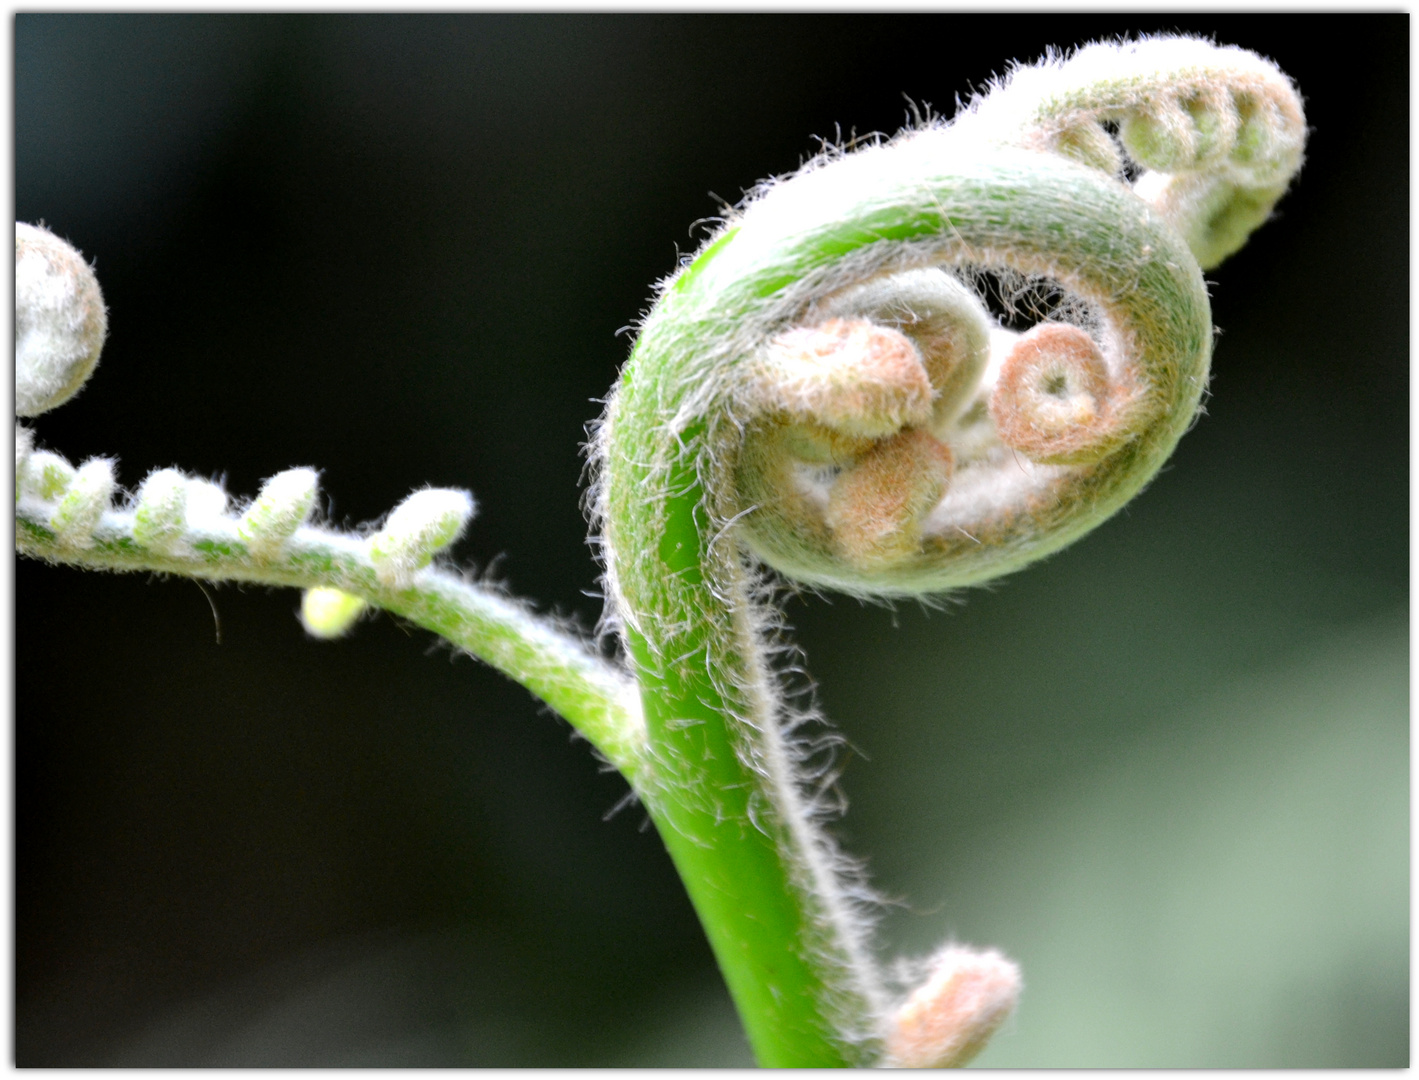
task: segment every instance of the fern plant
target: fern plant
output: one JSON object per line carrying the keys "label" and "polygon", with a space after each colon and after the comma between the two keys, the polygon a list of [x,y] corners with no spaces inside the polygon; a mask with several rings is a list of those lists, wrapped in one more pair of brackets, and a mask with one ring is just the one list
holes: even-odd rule
{"label": "fern plant", "polygon": [[[774,656],[783,645],[773,602],[782,582],[870,597],[919,597],[1000,577],[1074,541],[1118,510],[1154,476],[1196,415],[1206,384],[1213,331],[1202,273],[1235,252],[1268,216],[1300,165],[1306,129],[1297,90],[1273,65],[1251,53],[1185,37],[1088,46],[1020,69],[972,100],[950,124],[930,119],[888,141],[826,151],[792,176],[761,185],[660,290],[593,439],[593,524],[601,542],[608,605],[603,629],[624,645],[623,663],[499,591],[460,576],[444,556],[476,510],[465,491],[418,490],[368,532],[346,533],[312,520],[320,481],[313,467],[277,473],[250,502],[176,469],[156,470],[124,497],[109,458],[72,464],[16,427],[16,543],[20,553],[55,563],[302,588],[304,625],[316,637],[341,637],[371,606],[402,616],[510,675],[562,715],[632,784],[680,872],[762,1065],[961,1065],[974,1056],[1015,1005],[1021,974],[1001,953],[953,944],[887,975],[871,942],[872,889],[823,829],[800,712],[787,704]],[[107,327],[95,277],[76,252],[46,230],[18,225],[16,241],[16,413],[28,419],[63,403],[93,371]]]}

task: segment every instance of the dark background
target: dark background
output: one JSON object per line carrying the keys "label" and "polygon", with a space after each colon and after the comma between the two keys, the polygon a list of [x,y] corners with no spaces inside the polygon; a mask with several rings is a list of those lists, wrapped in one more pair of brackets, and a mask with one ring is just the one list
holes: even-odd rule
{"label": "dark background", "polygon": [[[591,626],[600,610],[580,506],[584,428],[615,375],[652,284],[700,242],[695,223],[766,175],[794,168],[826,136],[900,128],[910,100],[942,109],[1013,59],[1115,33],[1185,29],[1267,53],[1300,83],[1313,130],[1301,183],[1246,249],[1212,274],[1219,336],[1209,408],[1168,469],[1130,509],[1066,553],[938,612],[797,599],[789,605],[824,707],[854,745],[842,783],[854,806],[838,830],[889,896],[883,950],[922,952],[948,936],[1005,949],[1023,963],[1027,988],[1018,1014],[981,1061],[998,1065],[1405,1065],[1408,1060],[1407,477],[1408,17],[1009,16],[15,16],[16,218],[47,223],[95,260],[111,311],[111,340],[85,393],[35,424],[40,440],[71,458],[117,453],[124,485],[173,463],[248,495],[279,468],[318,465],[336,522],[369,521],[424,483],[472,488],[483,510],[455,555],[495,571],[518,593]],[[609,816],[625,786],[518,687],[384,615],[334,645],[304,638],[294,591],[219,589],[220,645],[207,599],[192,582],[87,574],[21,561],[16,568],[15,1057],[21,1065],[726,1065],[750,1060],[698,926],[655,834],[636,807]]]}

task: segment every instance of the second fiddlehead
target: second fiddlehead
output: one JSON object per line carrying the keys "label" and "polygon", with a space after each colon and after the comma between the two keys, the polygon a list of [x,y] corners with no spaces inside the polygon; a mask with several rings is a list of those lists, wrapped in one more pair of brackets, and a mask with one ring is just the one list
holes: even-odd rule
{"label": "second fiddlehead", "polygon": [[[1299,99],[1286,77],[1255,55],[1184,38],[1089,46],[1067,59],[1020,70],[950,124],[933,123],[853,154],[827,154],[757,193],[660,292],[599,433],[599,516],[606,537],[608,589],[642,692],[650,759],[642,792],[691,891],[763,1064],[956,1064],[971,1055],[1011,1003],[1014,975],[996,958],[949,952],[904,1005],[893,1005],[871,958],[858,883],[816,824],[791,732],[798,721],[781,697],[769,660],[775,631],[760,562],[793,580],[863,595],[907,596],[986,581],[1063,547],[1108,517],[1150,480],[1193,419],[1206,384],[1213,328],[1201,269],[1229,255],[1266,216],[1298,167],[1305,134]],[[973,286],[990,277],[1012,289],[1063,298],[1022,333],[997,324]],[[986,989],[975,1012],[963,1005],[971,979]]]}

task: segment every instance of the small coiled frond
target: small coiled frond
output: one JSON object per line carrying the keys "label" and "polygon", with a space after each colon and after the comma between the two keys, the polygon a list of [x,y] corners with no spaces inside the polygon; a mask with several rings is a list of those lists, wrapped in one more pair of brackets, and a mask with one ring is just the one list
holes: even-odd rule
{"label": "small coiled frond", "polygon": [[1249,51],[1187,36],[1087,45],[1069,56],[1018,69],[992,92],[973,101],[963,126],[985,137],[1052,149],[1109,173],[1122,176],[1126,162],[1132,167],[1134,192],[1161,213],[1186,240],[1203,269],[1212,269],[1244,245],[1251,232],[1264,222],[1301,165],[1306,137],[1302,100],[1293,83],[1269,61]]}

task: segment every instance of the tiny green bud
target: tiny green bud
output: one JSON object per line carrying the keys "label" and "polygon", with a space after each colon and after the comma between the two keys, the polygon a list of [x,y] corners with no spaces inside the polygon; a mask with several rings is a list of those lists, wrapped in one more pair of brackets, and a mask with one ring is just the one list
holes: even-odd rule
{"label": "tiny green bud", "polygon": [[1236,140],[1239,117],[1231,95],[1219,87],[1200,88],[1181,103],[1190,116],[1196,133],[1196,159],[1194,164],[1198,167],[1211,164],[1231,150]]}
{"label": "tiny green bud", "polygon": [[1285,183],[1297,165],[1304,140],[1304,128],[1297,103],[1292,97],[1268,87],[1243,90],[1234,96],[1240,121],[1231,155],[1232,162],[1251,170],[1254,180],[1261,183]]}
{"label": "tiny green bud", "polygon": [[104,512],[108,511],[115,486],[114,463],[111,459],[95,458],[87,461],[78,469],[62,500],[50,519],[50,525],[61,543],[70,547],[88,548],[94,545],[93,532]]}
{"label": "tiny green bud", "polygon": [[76,475],[74,467],[59,454],[44,450],[31,452],[26,467],[26,474],[29,490],[45,501],[51,501],[63,495]]}
{"label": "tiny green bud", "polygon": [[386,586],[398,588],[407,587],[415,573],[429,564],[435,554],[452,543],[460,536],[476,509],[472,496],[464,491],[431,488],[415,492],[392,511],[384,526],[370,540],[370,553],[379,581]]}
{"label": "tiny green bud", "polygon": [[1197,155],[1199,136],[1189,112],[1172,96],[1165,96],[1158,100],[1141,106],[1125,118],[1120,126],[1120,139],[1134,160],[1148,168],[1171,173],[1191,167]]}
{"label": "tiny green bud", "polygon": [[176,469],[163,469],[150,474],[140,486],[133,530],[134,538],[141,544],[159,551],[171,551],[177,546],[186,529],[189,479]]}
{"label": "tiny green bud", "polygon": [[303,595],[300,616],[304,628],[313,637],[329,640],[344,636],[368,607],[364,600],[339,589],[327,587],[317,587],[306,591]]}
{"label": "tiny green bud", "polygon": [[312,468],[293,468],[277,474],[266,481],[256,499],[242,516],[237,526],[239,534],[253,556],[259,558],[273,558],[285,542],[308,518],[313,508],[318,489],[318,473]]}
{"label": "tiny green bud", "polygon": [[96,365],[107,333],[107,320],[102,295],[95,275],[78,251],[46,229],[17,222],[15,278],[15,409],[18,416],[34,416],[56,407],[77,392]]}

